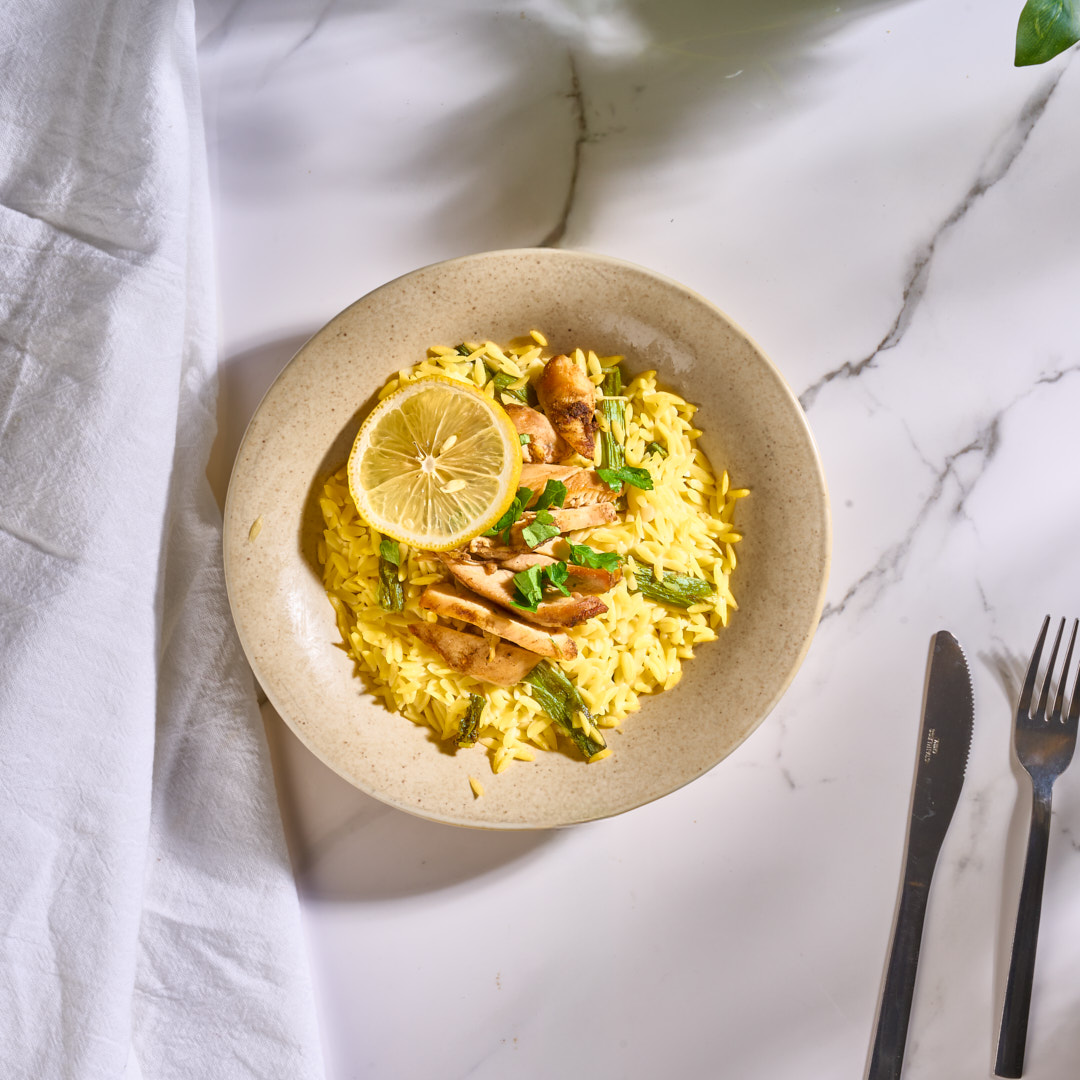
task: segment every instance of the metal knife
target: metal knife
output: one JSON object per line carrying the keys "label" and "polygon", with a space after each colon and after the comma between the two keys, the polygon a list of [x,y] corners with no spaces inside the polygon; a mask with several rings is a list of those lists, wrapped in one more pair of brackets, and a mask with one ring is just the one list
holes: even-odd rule
{"label": "metal knife", "polygon": [[900,1078],[930,882],[936,862],[961,792],[973,729],[973,699],[969,672],[963,653],[953,635],[941,630],[932,637],[924,697],[902,883],[890,956],[879,1007],[877,1027],[866,1080],[896,1080]]}

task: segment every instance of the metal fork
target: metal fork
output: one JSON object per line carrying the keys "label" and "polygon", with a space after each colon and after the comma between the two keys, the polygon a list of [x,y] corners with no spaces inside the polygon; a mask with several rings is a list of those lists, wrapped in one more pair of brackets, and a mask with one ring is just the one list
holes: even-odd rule
{"label": "metal fork", "polygon": [[1048,845],[1052,786],[1073,758],[1080,712],[1080,670],[1079,666],[1068,713],[1062,717],[1065,688],[1080,620],[1074,621],[1051,712],[1046,711],[1056,660],[1066,620],[1062,619],[1054,642],[1036,710],[1030,708],[1050,618],[1046,617],[1035,646],[1018,703],[1014,739],[1017,758],[1032,779],[1033,805],[1028,846],[999,1035],[995,1073],[1005,1078],[1022,1076]]}

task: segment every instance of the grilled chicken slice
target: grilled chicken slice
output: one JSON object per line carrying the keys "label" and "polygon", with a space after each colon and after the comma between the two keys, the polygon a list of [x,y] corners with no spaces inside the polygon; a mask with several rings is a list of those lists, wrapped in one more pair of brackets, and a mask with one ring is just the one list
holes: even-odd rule
{"label": "grilled chicken slice", "polygon": [[[568,577],[571,581],[571,587],[587,593],[605,593],[621,579],[621,568],[613,572],[598,568],[586,567],[567,562]],[[514,555],[499,562],[499,566],[515,573],[529,569],[533,565],[551,565],[558,561],[555,557],[534,551]]]}
{"label": "grilled chicken slice", "polygon": [[[563,534],[614,522],[617,516],[615,506],[610,503],[595,503],[586,506],[551,510],[554,525]],[[509,544],[503,544],[501,536],[494,537],[480,536],[470,541],[466,548],[469,554],[482,558],[490,558],[493,551],[504,552],[508,555],[530,551],[522,536],[522,529],[534,520],[535,515],[527,513],[511,528]],[[549,553],[543,544],[535,550]]]}
{"label": "grilled chicken slice", "polygon": [[528,406],[511,404],[504,407],[519,434],[529,435],[529,441],[522,445],[522,456],[525,463],[556,462],[572,457],[573,451],[569,444],[558,434],[546,416]]}
{"label": "grilled chicken slice", "polygon": [[534,553],[549,556],[556,559],[565,558],[565,538],[560,536],[544,542],[531,550],[522,542],[516,547],[503,545],[499,539],[494,537],[481,537],[471,542],[463,552],[467,557],[502,564],[518,555]]}
{"label": "grilled chicken slice", "polygon": [[491,603],[482,599],[473,593],[463,594],[447,582],[427,586],[420,599],[421,606],[443,617],[458,619],[497,635],[539,655],[559,659],[571,659],[577,655],[576,645],[570,636],[560,632],[550,633],[504,613]]}
{"label": "grilled chicken slice", "polygon": [[484,598],[512,610],[523,618],[540,626],[572,627],[606,611],[608,607],[595,596],[584,596],[578,593],[541,601],[535,613],[512,606],[517,594],[513,580],[514,572],[503,568],[492,570],[490,565],[466,561],[449,553],[440,553],[440,557],[458,581]]}
{"label": "grilled chicken slice", "polygon": [[569,357],[560,355],[548,360],[536,385],[539,402],[552,426],[574,450],[586,457],[593,458],[597,423],[595,418],[596,390],[591,381]]}
{"label": "grilled chicken slice", "polygon": [[435,623],[409,624],[409,631],[439,654],[451,669],[500,686],[511,686],[521,681],[540,662],[540,656],[515,646],[499,642],[495,647],[495,656],[489,660],[489,643],[481,636],[463,632]]}
{"label": "grilled chicken slice", "polygon": [[520,486],[529,488],[534,493],[534,503],[550,479],[564,483],[568,491],[563,506],[568,509],[600,502],[614,502],[622,494],[623,486],[615,491],[592,469],[564,465],[531,463],[523,466],[519,482]]}

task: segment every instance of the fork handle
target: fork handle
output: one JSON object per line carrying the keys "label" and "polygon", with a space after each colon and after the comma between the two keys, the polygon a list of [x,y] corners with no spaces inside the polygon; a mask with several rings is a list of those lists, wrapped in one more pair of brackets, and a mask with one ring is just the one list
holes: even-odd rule
{"label": "fork handle", "polygon": [[1034,789],[1032,815],[1026,859],[999,1035],[995,1073],[1001,1077],[1015,1078],[1022,1077],[1047,855],[1051,809],[1051,793],[1048,785],[1044,790]]}
{"label": "fork handle", "polygon": [[929,872],[913,873],[909,864],[900,896],[890,955],[882,994],[877,1026],[866,1080],[899,1080],[907,1035],[928,898],[931,867]]}

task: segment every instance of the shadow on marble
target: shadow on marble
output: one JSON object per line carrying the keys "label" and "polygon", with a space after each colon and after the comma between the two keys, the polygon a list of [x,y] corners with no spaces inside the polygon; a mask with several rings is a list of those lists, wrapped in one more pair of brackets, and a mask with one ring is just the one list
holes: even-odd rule
{"label": "shadow on marble", "polygon": [[309,752],[268,703],[262,709],[289,852],[301,897],[321,901],[376,902],[439,891],[510,871],[515,865],[536,856],[559,837],[558,831],[500,832],[467,829],[430,822],[385,805],[353,787]]}
{"label": "shadow on marble", "polygon": [[[315,70],[347,61],[367,39],[377,43],[387,14],[399,14],[410,35],[428,38],[419,55],[447,31],[448,60],[468,46],[463,71],[485,56],[497,58],[498,86],[446,111],[424,136],[379,159],[364,155],[360,139],[355,160],[336,181],[392,191],[421,186],[436,162],[442,185],[412,227],[425,236],[430,250],[457,254],[508,247],[554,245],[590,235],[590,223],[612,196],[644,167],[697,145],[715,168],[716,152],[754,138],[766,119],[813,105],[806,92],[793,93],[814,67],[836,65],[821,52],[827,39],[866,14],[910,4],[915,0],[856,0],[841,7],[831,0],[647,0],[599,5],[560,0],[531,3],[519,12],[495,11],[487,0],[457,0],[427,8],[384,0],[340,0],[333,4],[296,0],[248,6],[232,0],[198,0],[199,48],[207,56],[234,36],[258,28],[274,33],[261,76],[248,67],[249,79],[303,78],[304,51]],[[258,108],[226,110],[218,118],[221,138],[246,165],[222,177],[243,196],[296,179],[282,164],[317,157],[324,131],[297,123],[282,100],[260,98]]]}
{"label": "shadow on marble", "polygon": [[[498,103],[484,97],[461,111],[427,141],[393,163],[412,175],[438,160],[447,175],[460,177],[457,189],[429,215],[428,229],[447,249],[473,250],[515,245],[554,246],[590,235],[592,218],[603,212],[608,193],[630,183],[639,170],[696,145],[706,154],[710,143],[721,142],[727,149],[755,136],[765,116],[804,107],[784,86],[804,76],[821,41],[863,12],[908,3],[912,0],[863,0],[840,8],[831,0],[761,0],[752,6],[735,0],[646,0],[589,11],[586,4],[534,5],[523,21],[491,19],[489,11],[474,11],[467,20],[468,33],[494,54],[523,56],[519,81],[504,87]],[[544,168],[521,168],[524,161],[545,161]],[[525,221],[533,231],[522,236]]]}
{"label": "shadow on marble", "polygon": [[217,405],[217,433],[209,455],[206,473],[219,508],[223,510],[233,464],[248,423],[270,385],[315,329],[289,335],[237,353],[220,361],[218,370],[219,386]]}

